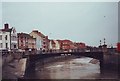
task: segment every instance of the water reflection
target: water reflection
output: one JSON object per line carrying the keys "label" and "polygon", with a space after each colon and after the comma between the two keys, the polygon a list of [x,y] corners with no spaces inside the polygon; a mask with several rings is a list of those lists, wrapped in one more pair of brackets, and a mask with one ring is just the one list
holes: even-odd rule
{"label": "water reflection", "polygon": [[35,74],[35,78],[40,79],[94,79],[99,77],[100,73],[100,71],[99,62],[95,64],[90,63],[90,59],[91,60],[93,59],[91,58],[82,57],[82,58],[71,59],[69,60],[58,62],[51,63],[46,65],[44,65],[44,67],[39,66],[37,67],[36,68]]}

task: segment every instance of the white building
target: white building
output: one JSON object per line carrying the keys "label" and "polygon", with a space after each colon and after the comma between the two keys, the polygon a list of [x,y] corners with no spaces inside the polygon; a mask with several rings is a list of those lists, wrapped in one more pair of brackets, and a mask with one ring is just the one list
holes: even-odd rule
{"label": "white building", "polygon": [[58,40],[50,40],[49,45],[49,49],[59,50],[60,48],[60,44]]}
{"label": "white building", "polygon": [[56,42],[55,44],[54,40],[49,40],[49,49],[51,50],[55,50],[56,48]]}
{"label": "white building", "polygon": [[17,49],[18,48],[17,41],[17,36],[15,28],[11,27],[13,28],[9,28],[9,24],[4,24],[4,29],[0,29],[0,50],[5,49],[12,50],[13,49]]}

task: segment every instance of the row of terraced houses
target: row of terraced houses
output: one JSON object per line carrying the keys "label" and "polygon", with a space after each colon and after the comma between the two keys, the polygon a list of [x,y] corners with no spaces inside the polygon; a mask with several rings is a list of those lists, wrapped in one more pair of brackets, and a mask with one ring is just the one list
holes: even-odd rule
{"label": "row of terraced houses", "polygon": [[5,49],[10,50],[14,50],[18,49],[23,50],[36,50],[49,51],[53,50],[51,51],[60,50],[64,50],[79,49],[85,49],[86,47],[85,43],[79,42],[75,43],[77,42],[72,42],[72,41],[67,39],[63,40],[59,39],[60,40],[49,39],[48,36],[45,35],[39,31],[38,30],[34,30],[29,33],[30,34],[26,33],[22,33],[24,32],[17,33],[15,28],[14,27],[10,27],[9,24],[6,23],[6,25],[5,23],[3,29],[0,29],[0,50],[4,50]]}

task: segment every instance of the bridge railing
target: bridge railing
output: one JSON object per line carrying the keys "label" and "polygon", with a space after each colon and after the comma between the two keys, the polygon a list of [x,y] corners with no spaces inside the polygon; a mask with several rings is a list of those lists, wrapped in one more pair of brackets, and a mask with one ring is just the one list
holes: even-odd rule
{"label": "bridge railing", "polygon": [[103,52],[99,50],[100,49],[94,50],[82,49],[76,49],[64,50],[56,49],[58,50],[53,49],[55,50],[52,50],[40,51],[35,54],[45,54],[56,53],[60,53],[73,52]]}
{"label": "bridge railing", "polygon": [[45,51],[40,50],[32,51],[27,51],[23,52],[24,55],[37,54],[50,54],[53,53],[51,54],[60,53],[75,52],[103,52],[99,49],[93,49],[95,50],[91,49],[71,49],[67,50],[57,49],[50,49],[48,50],[43,50]]}

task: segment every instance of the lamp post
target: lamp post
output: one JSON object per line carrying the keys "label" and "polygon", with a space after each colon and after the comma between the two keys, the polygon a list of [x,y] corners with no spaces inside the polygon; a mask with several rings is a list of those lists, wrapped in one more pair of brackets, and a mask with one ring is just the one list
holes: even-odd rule
{"label": "lamp post", "polygon": [[104,53],[107,52],[107,45],[105,44],[106,42],[105,41],[106,39],[104,37],[104,41],[103,50]]}
{"label": "lamp post", "polygon": [[104,46],[106,42],[105,41],[105,37],[104,40]]}
{"label": "lamp post", "polygon": [[99,51],[102,51],[102,48],[101,41],[100,39]]}

